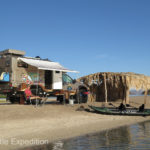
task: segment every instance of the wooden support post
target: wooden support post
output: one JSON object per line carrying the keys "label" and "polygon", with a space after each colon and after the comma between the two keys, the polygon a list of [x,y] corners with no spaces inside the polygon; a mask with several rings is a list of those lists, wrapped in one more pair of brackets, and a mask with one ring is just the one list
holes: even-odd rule
{"label": "wooden support post", "polygon": [[130,91],[129,86],[127,80],[127,75],[125,78],[125,92],[124,90],[125,96],[125,104],[129,104],[129,93]]}
{"label": "wooden support post", "polygon": [[126,97],[126,84],[123,89],[123,94],[122,103],[125,101]]}
{"label": "wooden support post", "polygon": [[144,105],[146,106],[147,99],[147,95],[148,91],[146,87],[144,99]]}
{"label": "wooden support post", "polygon": [[128,104],[129,104],[129,87],[126,87],[126,91],[124,92],[126,92],[125,103]]}
{"label": "wooden support post", "polygon": [[104,74],[104,82],[105,94],[105,103],[107,103],[107,89],[106,78],[106,74]]}

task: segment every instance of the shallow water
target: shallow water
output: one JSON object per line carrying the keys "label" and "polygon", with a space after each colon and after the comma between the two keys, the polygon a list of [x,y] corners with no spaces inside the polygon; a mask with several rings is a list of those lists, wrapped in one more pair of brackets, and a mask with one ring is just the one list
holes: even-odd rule
{"label": "shallow water", "polygon": [[94,134],[82,136],[66,140],[58,141],[55,142],[48,145],[44,145],[42,146],[25,149],[23,150],[146,150],[150,149],[150,121],[145,122],[134,125],[121,127],[116,129],[109,130],[102,132]]}

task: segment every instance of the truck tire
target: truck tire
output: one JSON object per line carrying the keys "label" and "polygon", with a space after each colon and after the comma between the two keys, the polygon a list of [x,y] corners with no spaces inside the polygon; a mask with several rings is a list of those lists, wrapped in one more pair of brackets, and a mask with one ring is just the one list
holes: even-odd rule
{"label": "truck tire", "polygon": [[57,101],[60,101],[58,102],[63,103],[63,95],[58,95],[57,97]]}
{"label": "truck tire", "polygon": [[82,103],[87,103],[88,99],[88,95],[83,93],[87,92],[87,89],[85,88],[80,88],[77,96],[77,102]]}
{"label": "truck tire", "polygon": [[8,98],[11,103],[14,104],[15,102],[14,97],[10,97]]}
{"label": "truck tire", "polygon": [[17,103],[17,104],[20,103],[20,98],[18,97],[14,97],[16,96],[12,97],[14,96],[10,97],[9,96],[9,100],[12,104]]}

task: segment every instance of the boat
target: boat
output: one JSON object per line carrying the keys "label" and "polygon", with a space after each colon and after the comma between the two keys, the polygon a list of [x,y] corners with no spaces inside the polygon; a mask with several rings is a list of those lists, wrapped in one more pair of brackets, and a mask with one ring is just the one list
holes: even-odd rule
{"label": "boat", "polygon": [[119,108],[115,108],[111,107],[113,108],[107,107],[98,107],[90,105],[88,106],[95,111],[95,112],[106,115],[116,115],[131,116],[150,116],[150,109],[144,109],[143,111],[139,111],[139,109],[137,108],[127,108],[123,110],[117,109]]}

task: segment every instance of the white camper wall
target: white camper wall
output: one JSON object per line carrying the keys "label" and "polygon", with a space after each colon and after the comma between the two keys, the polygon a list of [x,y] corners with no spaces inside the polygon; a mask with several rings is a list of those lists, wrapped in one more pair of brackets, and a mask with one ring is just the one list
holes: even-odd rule
{"label": "white camper wall", "polygon": [[53,71],[53,89],[62,89],[62,72],[60,71]]}

